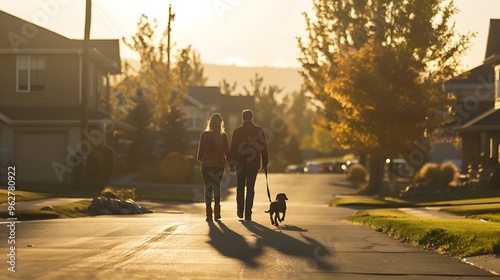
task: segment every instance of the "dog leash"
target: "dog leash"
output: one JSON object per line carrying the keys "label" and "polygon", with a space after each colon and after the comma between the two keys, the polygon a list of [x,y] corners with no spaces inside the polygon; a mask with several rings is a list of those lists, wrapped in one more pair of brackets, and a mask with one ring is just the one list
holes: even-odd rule
{"label": "dog leash", "polygon": [[271,198],[270,193],[268,182],[268,172],[267,168],[265,169],[264,169],[266,180],[267,193],[269,200],[269,202],[271,202]]}

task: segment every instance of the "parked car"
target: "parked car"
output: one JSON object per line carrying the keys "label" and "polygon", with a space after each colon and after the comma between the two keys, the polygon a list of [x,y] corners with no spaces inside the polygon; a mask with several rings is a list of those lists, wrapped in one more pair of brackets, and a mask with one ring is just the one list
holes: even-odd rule
{"label": "parked car", "polygon": [[329,169],[330,173],[344,173],[346,172],[348,167],[346,162],[344,161],[334,161],[330,164]]}
{"label": "parked car", "polygon": [[318,162],[307,162],[304,167],[304,173],[320,173],[321,168],[321,164]]}
{"label": "parked car", "polygon": [[292,165],[288,165],[285,169],[285,173],[304,173],[304,170],[305,164],[294,164]]}
{"label": "parked car", "polygon": [[359,162],[359,160],[357,159],[350,159],[352,160],[347,160],[345,164],[346,164],[346,168],[345,172],[348,172],[351,167],[355,164],[358,164]]}
{"label": "parked car", "polygon": [[386,178],[387,177],[396,177],[409,178],[413,178],[415,169],[410,165],[406,159],[399,158],[395,158],[393,159],[387,159],[384,168]]}

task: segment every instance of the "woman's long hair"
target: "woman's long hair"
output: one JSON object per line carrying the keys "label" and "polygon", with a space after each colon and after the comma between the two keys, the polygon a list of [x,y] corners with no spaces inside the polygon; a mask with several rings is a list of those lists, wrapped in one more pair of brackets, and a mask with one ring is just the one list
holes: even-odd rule
{"label": "woman's long hair", "polygon": [[214,138],[215,149],[218,151],[222,151],[223,149],[223,142],[222,144],[223,139],[222,135],[223,135],[225,131],[224,126],[224,122],[221,115],[218,113],[214,113],[207,124],[205,131],[212,132],[210,136]]}

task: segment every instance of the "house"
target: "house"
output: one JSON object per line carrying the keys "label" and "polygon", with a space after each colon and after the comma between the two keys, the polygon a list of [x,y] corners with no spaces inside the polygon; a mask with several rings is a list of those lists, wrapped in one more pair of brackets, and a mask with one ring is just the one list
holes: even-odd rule
{"label": "house", "polygon": [[447,81],[444,85],[444,90],[449,93],[453,94],[456,98],[456,104],[454,108],[456,114],[453,126],[454,130],[458,133],[462,141],[462,170],[466,170],[469,163],[475,165],[484,164],[484,161],[492,158],[498,161],[500,157],[500,109],[500,66],[500,19],[491,19],[487,44],[485,58],[482,64],[464,73],[458,77]]}
{"label": "house", "polygon": [[253,96],[244,96],[222,95],[218,87],[212,87],[189,87],[188,92],[185,96],[183,105],[181,107],[186,113],[185,121],[186,127],[188,133],[187,137],[190,145],[189,153],[194,154],[197,148],[200,134],[206,127],[208,121],[213,113],[220,113],[224,120],[226,132],[230,135],[235,128],[241,125],[241,114],[244,109],[248,109],[255,110],[255,102]]}
{"label": "house", "polygon": [[4,12],[0,12],[0,178],[5,180],[7,165],[16,165],[16,182],[37,183],[53,183],[68,184],[73,183],[77,167],[83,164],[93,145],[108,141],[110,132],[117,127],[129,127],[125,124],[111,121],[109,117],[108,99],[109,95],[109,76],[121,73],[119,46],[119,40],[90,40],[90,52],[88,110],[89,131],[84,131],[85,138],[81,138],[82,100],[82,89],[83,41],[70,39]]}

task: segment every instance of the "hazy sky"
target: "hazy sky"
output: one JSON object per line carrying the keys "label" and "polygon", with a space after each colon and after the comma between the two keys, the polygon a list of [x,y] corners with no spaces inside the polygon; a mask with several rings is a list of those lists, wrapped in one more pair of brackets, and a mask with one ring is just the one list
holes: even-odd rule
{"label": "hazy sky", "polygon": [[[93,0],[91,39],[129,37],[137,30],[136,24],[141,14],[147,14],[150,19],[157,18],[160,30],[165,30],[167,24],[168,8],[170,3],[176,16],[172,26],[172,39],[178,48],[185,47],[190,44],[200,53],[202,62],[220,64],[235,64],[239,66],[262,66],[299,67],[296,58],[298,54],[296,36],[306,36],[303,12],[311,13],[312,1],[302,0]],[[83,39],[85,0],[0,0],[0,9],[73,39]],[[500,0],[454,0],[460,12],[455,18],[457,30],[461,33],[476,32],[477,36],[472,41],[473,45],[467,56],[463,58],[463,64],[470,67],[479,65],[483,61],[490,18],[500,18]],[[121,46],[122,58],[135,57],[133,53],[124,45]]]}

